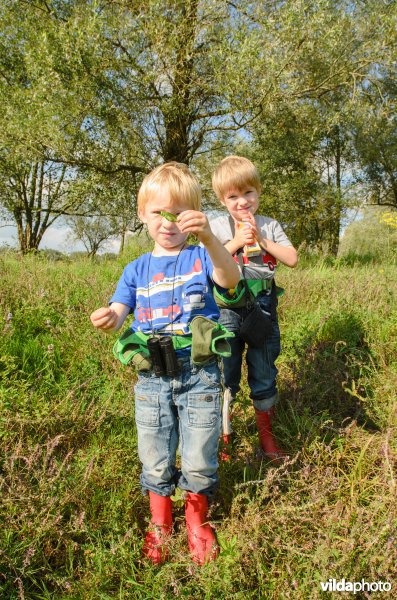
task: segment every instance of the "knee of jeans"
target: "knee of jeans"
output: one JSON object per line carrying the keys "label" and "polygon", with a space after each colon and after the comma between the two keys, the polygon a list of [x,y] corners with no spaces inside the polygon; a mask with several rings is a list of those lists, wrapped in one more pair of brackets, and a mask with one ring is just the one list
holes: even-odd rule
{"label": "knee of jeans", "polygon": [[170,482],[174,475],[175,469],[174,465],[165,464],[151,465],[143,462],[143,471],[146,479],[151,481],[158,482]]}
{"label": "knee of jeans", "polygon": [[151,431],[140,426],[138,426],[138,452],[139,458],[144,467],[148,471],[157,471],[159,472],[168,468],[172,461],[171,456],[171,452],[169,439],[153,436]]}
{"label": "knee of jeans", "polygon": [[221,431],[221,422],[219,418],[217,426],[208,430],[196,431],[191,436],[191,441],[183,444],[181,457],[182,459],[182,472],[187,480],[196,479],[202,481],[203,478],[212,478],[218,467],[218,442]]}
{"label": "knee of jeans", "polygon": [[181,470],[184,478],[187,483],[190,490],[205,489],[210,488],[217,481],[218,475],[218,466],[217,457],[215,456],[211,464],[201,464],[197,462],[193,465],[184,463]]}

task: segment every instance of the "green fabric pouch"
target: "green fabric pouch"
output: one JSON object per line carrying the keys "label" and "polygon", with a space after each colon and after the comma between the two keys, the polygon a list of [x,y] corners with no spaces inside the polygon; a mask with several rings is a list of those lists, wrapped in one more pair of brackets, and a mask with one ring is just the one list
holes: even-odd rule
{"label": "green fabric pouch", "polygon": [[139,370],[148,371],[152,368],[152,364],[147,347],[147,336],[138,332],[134,334],[129,327],[119,338],[118,338],[113,347],[113,355],[120,360],[123,365],[128,365],[132,360],[132,364]]}
{"label": "green fabric pouch", "polygon": [[192,343],[191,352],[192,362],[197,365],[203,365],[215,355],[223,357],[231,357],[231,350],[228,338],[234,337],[234,334],[228,331],[224,326],[205,317],[200,315],[193,318],[189,327],[192,334]]}

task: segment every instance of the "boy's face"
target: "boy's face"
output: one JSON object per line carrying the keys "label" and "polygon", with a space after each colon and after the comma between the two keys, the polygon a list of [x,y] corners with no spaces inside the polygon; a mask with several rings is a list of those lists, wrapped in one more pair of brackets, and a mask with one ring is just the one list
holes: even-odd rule
{"label": "boy's face", "polygon": [[177,215],[185,210],[191,209],[191,207],[174,201],[170,198],[169,190],[166,188],[152,195],[145,205],[142,210],[139,210],[139,216],[142,222],[147,224],[149,236],[155,241],[154,252],[158,254],[176,254],[183,247],[188,235],[180,231],[176,222],[172,222],[161,216],[160,211],[164,211]]}
{"label": "boy's face", "polygon": [[236,221],[241,222],[247,217],[248,213],[255,214],[259,204],[259,193],[254,187],[248,186],[245,188],[240,190],[236,189],[231,189],[224,195],[223,203],[226,207],[229,213]]}

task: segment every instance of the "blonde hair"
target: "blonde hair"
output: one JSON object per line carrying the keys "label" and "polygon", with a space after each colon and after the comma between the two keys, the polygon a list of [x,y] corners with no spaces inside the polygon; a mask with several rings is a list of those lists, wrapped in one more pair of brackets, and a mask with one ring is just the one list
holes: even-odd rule
{"label": "blonde hair", "polygon": [[239,191],[244,191],[244,188],[253,186],[260,195],[262,188],[258,172],[254,164],[246,158],[238,156],[229,156],[222,160],[216,168],[212,178],[212,187],[219,200],[222,202],[227,194],[231,189],[235,189]]}
{"label": "blonde hair", "polygon": [[172,201],[185,204],[194,210],[200,210],[201,202],[201,187],[194,175],[190,171],[186,164],[170,161],[159,166],[149,173],[144,179],[139,190],[137,201],[138,211],[142,211],[149,200],[155,194],[166,187],[168,190]]}

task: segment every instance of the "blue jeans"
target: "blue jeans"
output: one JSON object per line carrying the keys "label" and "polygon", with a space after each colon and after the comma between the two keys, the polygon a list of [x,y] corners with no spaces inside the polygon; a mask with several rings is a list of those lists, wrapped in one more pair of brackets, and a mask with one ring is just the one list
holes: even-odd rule
{"label": "blue jeans", "polygon": [[[221,395],[220,372],[216,359],[201,367],[195,366],[189,356],[180,359],[181,373],[175,378],[166,376],[156,377],[153,372],[139,372],[135,390],[135,414],[138,436],[138,454],[143,466],[140,480],[143,493],[151,491],[162,496],[173,495],[176,486],[191,492],[212,496],[218,485],[218,440],[221,429]],[[181,455],[181,469],[176,468],[176,454],[178,447]]]}
{"label": "blue jeans", "polygon": [[[280,334],[276,311],[270,309],[272,300],[270,295],[260,294],[257,299],[262,309],[272,314],[272,331],[261,348],[247,347],[246,359],[248,371],[248,383],[250,390],[250,396],[256,409],[264,411],[268,410],[275,404],[277,397],[276,377],[278,372],[275,362],[281,351]],[[232,397],[235,397],[240,388],[242,361],[245,343],[238,335],[240,327],[246,313],[246,308],[226,309],[222,308],[219,322],[237,336],[229,340],[232,352],[230,358],[223,358],[223,363],[225,386],[231,390]]]}

